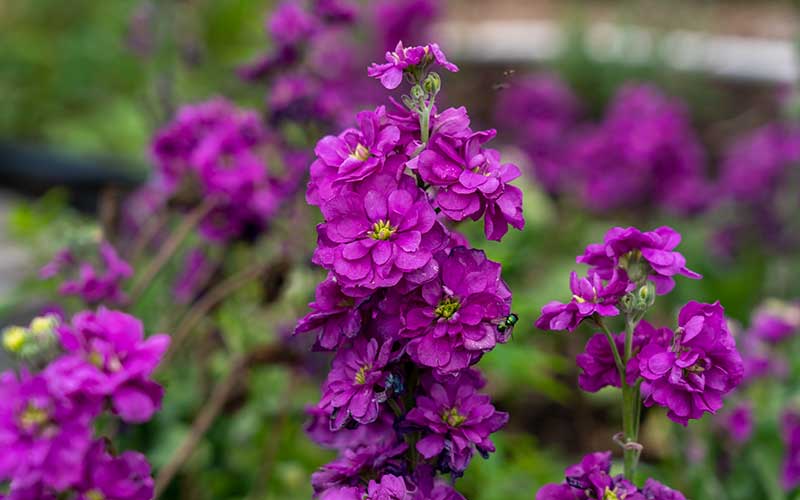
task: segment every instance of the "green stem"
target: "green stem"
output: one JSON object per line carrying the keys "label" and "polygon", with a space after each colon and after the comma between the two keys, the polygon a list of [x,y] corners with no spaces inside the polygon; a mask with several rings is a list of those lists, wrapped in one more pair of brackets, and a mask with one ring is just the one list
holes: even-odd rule
{"label": "green stem", "polygon": [[624,384],[625,365],[617,347],[614,337],[602,320],[601,316],[595,314],[592,319],[603,332],[606,336],[610,345],[619,374]]}
{"label": "green stem", "polygon": [[427,144],[429,137],[429,131],[430,115],[432,110],[433,104],[433,98],[431,101],[424,109],[420,116],[421,140],[422,144]]}
{"label": "green stem", "polygon": [[[640,396],[640,382],[628,386],[623,370],[621,381],[623,399],[622,403],[623,429],[625,447],[623,447],[624,461],[624,474],[627,479],[634,483],[641,449],[638,445],[638,437],[641,405]],[[630,318],[626,318],[626,323],[624,360],[626,364],[632,358],[632,347],[633,333],[637,323]]]}

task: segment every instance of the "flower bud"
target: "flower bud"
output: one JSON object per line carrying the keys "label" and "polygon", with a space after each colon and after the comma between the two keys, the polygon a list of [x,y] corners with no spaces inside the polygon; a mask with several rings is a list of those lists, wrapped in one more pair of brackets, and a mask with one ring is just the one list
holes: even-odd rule
{"label": "flower bud", "polygon": [[427,76],[423,83],[423,86],[426,92],[430,95],[437,95],[441,88],[441,78],[436,72],[430,72]]}
{"label": "flower bud", "polygon": [[415,85],[411,88],[410,93],[412,98],[417,101],[421,101],[425,99],[426,95],[425,90],[419,85]]}
{"label": "flower bud", "polygon": [[19,353],[26,343],[28,331],[24,328],[19,326],[11,326],[3,329],[3,346],[8,352],[15,353]]}
{"label": "flower bud", "polygon": [[402,95],[401,99],[404,105],[411,111],[417,112],[417,103],[410,96],[406,95]]}
{"label": "flower bud", "polygon": [[638,307],[645,310],[649,308],[654,304],[656,296],[655,285],[651,281],[647,281],[644,285],[639,288],[638,293]]}

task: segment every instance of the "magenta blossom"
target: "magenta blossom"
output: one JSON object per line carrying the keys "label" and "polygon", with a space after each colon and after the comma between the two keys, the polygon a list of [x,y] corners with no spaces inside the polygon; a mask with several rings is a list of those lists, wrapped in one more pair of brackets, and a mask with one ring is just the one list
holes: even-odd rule
{"label": "magenta blossom", "polygon": [[547,484],[537,492],[536,500],[581,500],[615,498],[621,498],[633,500],[644,500],[635,486],[620,475],[615,477],[610,477],[611,461],[611,452],[596,452],[584,456],[580,463],[568,467],[565,471],[566,483],[556,484]]}
{"label": "magenta blossom", "polygon": [[82,393],[88,397],[110,397],[113,410],[125,421],[137,423],[147,421],[160,406],[163,393],[162,387],[151,379],[152,374],[169,344],[170,337],[164,334],[154,335],[145,340],[142,322],[130,315],[100,307],[97,312],[84,311],[73,316],[71,325],[64,325],[59,328],[61,343],[67,354],[51,365],[51,370],[67,369],[72,370],[75,366],[92,367],[93,375],[85,377],[80,385],[64,389],[72,393]]}
{"label": "magenta blossom", "polygon": [[313,310],[298,322],[294,334],[318,330],[318,338],[317,343],[322,349],[333,350],[341,346],[347,339],[352,338],[358,334],[362,326],[362,313],[359,308],[367,300],[363,298],[354,298],[345,294],[334,278],[330,276],[318,285],[316,291],[316,301],[308,305]]}
{"label": "magenta blossom", "polygon": [[470,383],[472,377],[455,377],[451,381],[441,383],[431,379],[425,382],[427,394],[416,398],[416,406],[407,415],[407,422],[423,429],[425,435],[416,445],[417,450],[428,460],[441,455],[440,459],[444,464],[443,468],[458,474],[465,470],[476,450],[484,455],[496,450],[489,436],[504,426],[508,420],[508,413],[498,411],[491,405],[489,396],[478,393],[476,387]]}
{"label": "magenta blossom", "polygon": [[604,283],[598,274],[591,274],[585,278],[578,278],[577,273],[572,272],[570,278],[570,288],[573,293],[571,301],[565,304],[560,302],[554,301],[547,304],[542,308],[542,315],[536,320],[535,327],[545,330],[564,330],[573,331],[584,319],[593,317],[595,315],[606,317],[619,315],[619,310],[616,306],[620,299],[631,288],[624,272],[614,273],[608,283]]}
{"label": "magenta blossom", "polygon": [[115,248],[108,241],[103,241],[99,244],[98,253],[100,262],[96,263],[88,260],[79,263],[78,260],[70,250],[65,249],[58,252],[52,261],[44,266],[39,273],[43,279],[50,278],[62,273],[68,273],[68,278],[59,286],[59,294],[78,296],[88,304],[96,304],[104,302],[115,304],[122,304],[128,299],[122,289],[122,283],[133,275],[133,271],[130,265],[120,257]]}
{"label": "magenta blossom", "polygon": [[91,443],[92,421],[101,408],[96,404],[69,398],[60,392],[42,375],[31,375],[24,373],[18,376],[8,370],[0,375],[0,399],[3,403],[0,407],[0,449],[4,450],[0,455],[0,481],[11,481],[11,490],[21,490],[18,497],[25,498],[21,493],[47,488],[61,491],[75,484],[80,478],[83,458]]}
{"label": "magenta blossom", "polygon": [[272,37],[279,45],[286,46],[290,46],[298,44],[307,40],[316,28],[316,19],[297,2],[293,1],[284,1],[279,4],[268,20],[267,25],[267,30]]}
{"label": "magenta blossom", "polygon": [[705,412],[716,413],[722,406],[722,396],[732,390],[742,381],[744,370],[742,359],[736,348],[736,343],[727,326],[722,306],[718,303],[704,304],[692,301],[685,305],[679,313],[679,327],[673,339],[659,338],[643,347],[638,356],[639,366],[643,380],[641,388],[645,406],[659,405],[667,408],[669,418],[686,426],[689,419],[700,419]]}
{"label": "magenta blossom", "polygon": [[404,48],[401,40],[393,52],[386,52],[387,63],[381,64],[373,63],[368,70],[369,76],[380,80],[382,85],[387,89],[392,90],[398,87],[402,81],[405,71],[415,71],[420,67],[434,63],[452,72],[458,72],[458,67],[448,61],[444,53],[436,43],[427,45]]}
{"label": "magenta blossom", "polygon": [[800,332],[800,304],[794,303],[787,303],[776,300],[768,300],[756,310],[753,317],[751,327],[751,334],[769,343],[778,343]]}
{"label": "magenta blossom", "polygon": [[106,444],[102,439],[94,442],[85,458],[83,479],[77,488],[79,492],[77,500],[95,500],[99,498],[107,500],[149,500],[153,498],[154,486],[150,466],[145,457],[140,453],[129,451],[124,452],[115,458],[105,450]]}
{"label": "magenta blossom", "polygon": [[446,255],[441,253],[435,258],[440,271],[437,277],[406,296],[390,296],[384,307],[392,311],[397,310],[402,322],[401,336],[411,338],[407,350],[413,360],[418,363],[446,373],[464,369],[474,362],[484,353],[507,340],[507,335],[498,330],[498,326],[510,313],[511,292],[501,277],[501,265],[487,259],[483,251],[458,247]]}
{"label": "magenta blossom", "polygon": [[361,478],[365,475],[379,475],[388,470],[397,469],[402,465],[400,457],[409,448],[405,442],[399,442],[395,439],[389,439],[351,448],[345,449],[339,457],[311,475],[311,482],[317,497],[321,496],[328,490],[361,485]]}
{"label": "magenta blossom", "polygon": [[421,178],[427,183],[438,189],[434,202],[444,215],[455,221],[467,219],[477,220],[484,216],[484,231],[487,238],[500,241],[507,231],[508,224],[519,230],[525,226],[522,211],[522,191],[509,183],[521,175],[519,168],[513,164],[501,164],[499,151],[481,148],[483,144],[495,136],[495,130],[474,132],[467,139],[454,141],[442,134],[431,138],[430,145],[420,155],[416,165]]}
{"label": "magenta blossom", "polygon": [[616,268],[623,268],[633,282],[640,286],[646,277],[654,282],[657,294],[666,294],[675,287],[674,275],[682,275],[696,280],[703,276],[686,268],[686,261],[682,254],[673,250],[681,242],[681,235],[673,229],[663,225],[653,231],[643,232],[633,227],[624,228],[614,227],[606,233],[603,244],[592,244],[587,247],[583,255],[577,257],[575,262],[590,265],[590,272],[598,274],[605,279],[610,279]]}
{"label": "magenta blossom", "polygon": [[446,235],[423,191],[418,188],[411,177],[402,174],[399,182],[389,175],[384,174],[371,177],[359,185],[354,191],[345,192],[322,206],[322,211],[326,221],[318,227],[319,243],[313,260],[332,271],[342,286],[360,286],[368,289],[395,286],[405,274],[419,270],[430,264],[434,253],[446,244]]}
{"label": "magenta blossom", "polygon": [[312,167],[309,201],[316,205],[326,202],[338,195],[340,186],[345,183],[361,181],[382,168],[388,156],[398,145],[400,138],[400,129],[388,122],[385,107],[381,106],[372,111],[363,111],[358,114],[359,129],[348,129],[336,136],[329,135],[320,139],[315,148],[315,153],[318,159]]}
{"label": "magenta blossom", "polygon": [[380,402],[376,393],[376,387],[384,384],[387,374],[383,370],[392,357],[391,347],[392,342],[388,341],[381,345],[374,339],[368,341],[359,336],[353,343],[351,347],[340,350],[334,359],[320,404],[324,406],[329,402],[334,409],[334,413],[331,425],[334,430],[340,429],[351,419],[361,424],[370,424],[378,418]]}
{"label": "magenta blossom", "polygon": [[565,470],[566,482],[558,484],[548,484],[539,490],[536,496],[536,500],[608,500],[612,499],[639,500],[687,500],[680,492],[667,487],[651,478],[647,479],[644,488],[640,489],[621,475],[610,477],[611,463],[611,452],[596,452],[584,456],[580,463],[569,467]]}
{"label": "magenta blossom", "polygon": [[[596,333],[587,341],[584,352],[577,356],[576,362],[581,371],[578,380],[579,387],[583,390],[589,392],[596,392],[607,386],[616,387],[621,387],[620,371],[616,365],[612,350],[607,337],[602,333]],[[632,350],[635,355],[648,340],[654,329],[647,321],[641,321],[637,326],[632,341]],[[619,355],[624,353],[625,332],[613,336]],[[638,366],[634,367],[638,370]]]}
{"label": "magenta blossom", "polygon": [[749,403],[745,402],[737,405],[730,411],[722,416],[721,425],[734,441],[741,444],[747,442],[751,437],[753,430],[753,411],[752,407]]}

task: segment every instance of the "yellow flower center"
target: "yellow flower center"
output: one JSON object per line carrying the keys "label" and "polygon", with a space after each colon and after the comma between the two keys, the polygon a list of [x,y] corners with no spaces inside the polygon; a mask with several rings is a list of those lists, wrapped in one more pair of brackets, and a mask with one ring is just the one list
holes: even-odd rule
{"label": "yellow flower center", "polygon": [[613,491],[607,487],[606,488],[604,492],[603,500],[620,500],[620,497]]}
{"label": "yellow flower center", "polygon": [[447,424],[452,427],[458,427],[463,424],[466,420],[466,416],[464,416],[459,413],[457,408],[453,407],[443,412],[441,417],[443,422]]}
{"label": "yellow flower center", "polygon": [[31,404],[29,404],[27,408],[19,415],[19,422],[23,428],[29,431],[33,431],[42,428],[49,420],[49,416],[46,411]]}
{"label": "yellow flower center", "polygon": [[460,307],[460,303],[458,299],[454,297],[447,297],[441,301],[437,306],[434,311],[435,315],[440,318],[449,319],[458,311]]}
{"label": "yellow flower center", "polygon": [[381,219],[377,222],[373,224],[372,230],[367,234],[373,239],[380,240],[384,241],[389,239],[397,230],[397,228],[391,225],[390,221]]}
{"label": "yellow flower center", "polygon": [[92,489],[85,494],[87,500],[105,500],[106,497],[105,497],[103,493],[96,489]]}
{"label": "yellow flower center", "polygon": [[574,296],[572,296],[575,301],[579,303],[585,303],[586,301],[585,299],[575,294],[572,295]]}
{"label": "yellow flower center", "polygon": [[25,344],[27,335],[27,329],[17,326],[12,326],[7,328],[3,332],[3,345],[6,350],[13,353],[19,352]]}
{"label": "yellow flower center", "polygon": [[363,145],[359,143],[356,147],[353,153],[350,154],[351,157],[360,161],[366,161],[370,156],[370,152],[368,148]]}
{"label": "yellow flower center", "polygon": [[367,372],[372,368],[368,365],[363,365],[365,366],[361,366],[355,376],[355,383],[359,385],[364,385],[366,382],[366,376]]}

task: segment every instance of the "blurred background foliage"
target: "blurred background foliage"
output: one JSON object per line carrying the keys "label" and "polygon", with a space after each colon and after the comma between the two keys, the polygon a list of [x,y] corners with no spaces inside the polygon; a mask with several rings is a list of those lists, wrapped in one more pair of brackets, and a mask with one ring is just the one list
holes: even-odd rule
{"label": "blurred background foliage", "polygon": [[[0,141],[36,145],[74,154],[111,156],[146,171],[151,133],[181,104],[219,95],[231,96],[239,105],[264,106],[261,89],[243,84],[233,73],[236,67],[262,52],[268,43],[262,23],[272,4],[263,0],[155,0],[146,3],[127,0],[14,0],[0,4]],[[521,318],[512,341],[486,356],[482,364],[498,407],[511,412],[511,423],[496,439],[498,451],[489,461],[475,460],[458,487],[471,500],[531,499],[540,484],[561,480],[563,468],[586,451],[611,448],[618,411],[613,393],[584,394],[577,389],[574,359],[588,337],[586,329],[563,335],[538,331],[531,326],[544,302],[565,298],[575,256],[613,225],[673,226],[685,236],[680,249],[703,281],[679,280],[674,293],[659,300],[652,321],[673,324],[675,311],[688,300],[721,301],[731,318],[746,324],[754,306],[767,296],[789,299],[800,296],[800,262],[795,255],[776,255],[755,244],[743,249],[734,260],[721,260],[707,250],[712,229],[705,218],[677,219],[649,213],[615,214],[600,218],[548,198],[530,178],[525,180],[525,231],[509,234],[502,243],[481,243],[491,258],[500,261],[514,294],[514,309]],[[287,339],[297,317],[302,316],[321,274],[307,263],[313,244],[313,223],[300,230],[290,221],[274,235],[290,234],[297,251],[280,298],[264,306],[265,284],[253,282],[234,293],[214,313],[204,334],[191,337],[159,376],[167,390],[163,411],[149,425],[119,432],[127,444],[146,451],[156,469],[167,463],[216,383],[228,374],[236,356],[264,346],[282,345],[295,356],[285,361],[254,366],[164,497],[179,499],[294,499],[311,497],[309,474],[333,455],[316,447],[303,433],[305,406],[318,399],[318,386],[328,361],[323,354],[302,355],[310,347],[304,339]],[[657,60],[641,65],[598,63],[583,52],[581,14],[564,20],[571,36],[567,51],[549,66],[575,89],[591,116],[599,116],[619,85],[630,80],[651,81],[687,102],[695,126],[715,163],[721,148],[733,135],[779,115],[773,99],[778,89],[760,84],[715,81],[702,75],[674,73]],[[714,438],[714,424],[705,419],[684,432],[654,410],[645,412],[645,471],[697,499],[787,498],[776,483],[782,449],[777,424],[775,401],[796,395],[789,389],[766,388],[757,400],[759,427],[748,449],[738,449],[722,467],[713,454],[689,468],[684,451],[698,440],[725,449],[726,441]],[[18,202],[6,215],[7,233],[12,243],[30,250],[31,271],[68,242],[98,227],[97,217],[72,210],[68,194],[56,188],[41,199]],[[522,74],[529,68],[466,63],[458,77],[447,78],[447,102],[466,105],[479,126],[490,126],[493,107],[509,69]],[[179,269],[168,266],[132,312],[144,320],[148,331],[169,331],[187,311],[173,302],[171,284]],[[0,302],[0,321],[7,323],[58,299],[52,282],[38,281],[33,272]],[[282,243],[279,236],[234,249],[225,257],[226,275],[246,268],[255,259],[268,259]],[[482,241],[480,227],[464,227],[471,241]],[[450,2],[448,15],[458,16],[458,2]]]}

